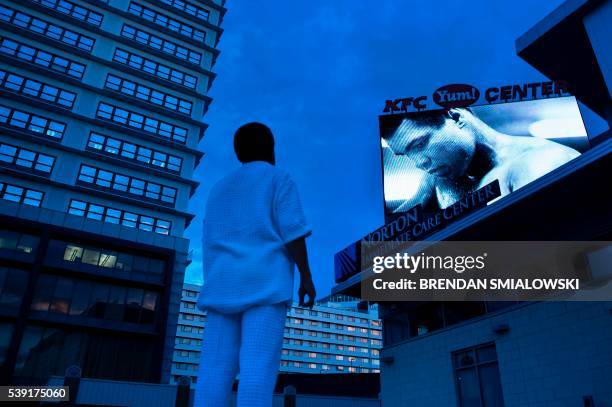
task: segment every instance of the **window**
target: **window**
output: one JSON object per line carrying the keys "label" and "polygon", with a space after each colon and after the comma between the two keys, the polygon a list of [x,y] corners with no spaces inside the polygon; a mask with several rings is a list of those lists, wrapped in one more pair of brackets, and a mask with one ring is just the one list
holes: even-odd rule
{"label": "window", "polygon": [[177,192],[175,188],[120,174],[87,165],[81,165],[77,181],[89,184],[93,184],[104,189],[108,189],[122,193],[136,195],[152,200],[159,201],[163,203],[174,204]]}
{"label": "window", "polygon": [[179,59],[184,60],[197,65],[201,63],[202,54],[157,36],[151,34],[147,32],[126,24],[124,24],[121,31],[121,36],[145,45],[149,47],[174,56]]}
{"label": "window", "polygon": [[54,167],[55,157],[41,153],[36,152],[8,144],[0,143],[0,163],[9,166],[21,167],[28,168],[45,175],[49,175]]}
{"label": "window", "polygon": [[49,53],[9,39],[0,37],[0,53],[14,57],[43,67],[47,69],[79,79],[82,79],[85,69],[85,65],[67,59],[54,54]]}
{"label": "window", "polygon": [[136,2],[130,2],[128,10],[131,13],[156,24],[164,27],[177,33],[195,40],[203,42],[205,38],[205,32],[197,29],[192,26],[171,18],[164,14],[159,13]]}
{"label": "window", "polygon": [[13,268],[0,267],[0,305],[16,309],[20,306],[23,295],[24,297],[29,274],[27,271]]}
{"label": "window", "polygon": [[88,9],[66,0],[29,0],[55,10],[59,12],[70,16],[78,20],[83,21],[98,27],[101,25],[103,19],[103,15],[92,10]]}
{"label": "window", "polygon": [[137,113],[130,111],[102,102],[100,102],[96,113],[96,117],[114,122],[123,126],[134,128],[169,139],[182,144],[186,144],[187,134],[187,129]]}
{"label": "window", "polygon": [[37,207],[40,207],[44,196],[43,192],[23,187],[5,183],[0,181],[0,199],[2,199],[14,202],[21,204],[25,204]]}
{"label": "window", "polygon": [[504,405],[501,383],[496,351],[495,344],[491,343],[459,351],[452,352],[452,356],[459,407],[495,407]]}
{"label": "window", "polygon": [[142,57],[119,48],[117,48],[113,56],[113,61],[120,63],[162,79],[181,85],[190,89],[195,89],[197,85],[197,78],[184,72]]}
{"label": "window", "polygon": [[209,12],[207,10],[197,6],[195,4],[181,0],[160,0],[161,2],[171,6],[187,13],[195,17],[204,21],[208,21],[209,16]]}
{"label": "window", "polygon": [[182,162],[182,158],[156,150],[152,150],[145,147],[116,139],[97,133],[92,132],[90,134],[87,146],[88,149],[118,156],[123,159],[133,160],[141,164],[147,165],[156,168],[162,168],[171,172],[180,173]]}
{"label": "window", "polygon": [[76,97],[75,93],[44,83],[15,74],[0,69],[0,87],[10,92],[19,94],[30,97],[36,98],[59,106],[65,108],[72,109]]}
{"label": "window", "polygon": [[35,236],[11,231],[4,229],[0,229],[0,250],[6,250],[19,252],[29,254],[33,254],[37,248],[39,243],[39,238]]}
{"label": "window", "polygon": [[43,135],[55,140],[60,140],[65,132],[66,124],[40,116],[31,114],[20,110],[10,108],[6,106],[0,105],[0,123],[10,127],[26,130],[37,135]]}
{"label": "window", "polygon": [[155,312],[157,308],[156,302],[146,303],[147,298],[157,298],[158,293],[151,291],[146,291],[140,288],[130,288],[102,283],[96,283],[84,280],[41,274],[37,282],[31,306],[31,310],[75,316],[81,316],[142,324],[150,323],[143,316],[142,310],[146,308],[148,311]]}
{"label": "window", "polygon": [[190,115],[192,110],[192,104],[191,102],[151,88],[108,73],[104,87],[108,89],[119,92],[164,108],[184,114]]}
{"label": "window", "polygon": [[166,235],[170,234],[171,222],[152,217],[147,216],[109,207],[95,204],[88,202],[72,199],[69,206],[68,213],[75,215],[109,223],[120,224],[124,226],[131,227]]}
{"label": "window", "polygon": [[[53,264],[64,266],[72,263],[77,264],[84,264],[92,266],[99,267],[99,270],[110,269],[119,270],[125,272],[129,272],[133,271],[159,275],[163,274],[165,263],[163,260],[147,257],[129,254],[124,252],[98,247],[85,246],[80,244],[56,240],[51,240],[46,258]],[[62,263],[57,263],[58,259]]]}
{"label": "window", "polygon": [[73,31],[68,30],[17,10],[4,6],[0,6],[0,20],[8,23],[20,28],[43,35],[47,37],[71,46],[78,48],[87,52],[91,52],[95,43],[94,39]]}

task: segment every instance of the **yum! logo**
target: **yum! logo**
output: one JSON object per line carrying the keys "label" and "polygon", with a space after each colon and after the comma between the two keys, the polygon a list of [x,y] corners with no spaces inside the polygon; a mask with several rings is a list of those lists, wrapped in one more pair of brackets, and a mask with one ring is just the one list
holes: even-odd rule
{"label": "yum! logo", "polygon": [[467,107],[473,104],[479,99],[480,93],[478,89],[470,85],[464,84],[452,84],[441,87],[433,93],[433,99],[435,103],[444,108],[452,108]]}

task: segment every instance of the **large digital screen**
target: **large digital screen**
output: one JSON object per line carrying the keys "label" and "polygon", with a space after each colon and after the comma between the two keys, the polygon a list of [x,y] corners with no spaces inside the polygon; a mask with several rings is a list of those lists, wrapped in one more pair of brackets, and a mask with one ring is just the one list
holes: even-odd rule
{"label": "large digital screen", "polygon": [[495,180],[499,181],[502,197],[537,179],[578,156],[589,147],[587,134],[576,99],[572,96],[507,103],[425,111],[380,116],[385,209],[387,220],[420,204],[426,212],[447,208],[467,194]]}

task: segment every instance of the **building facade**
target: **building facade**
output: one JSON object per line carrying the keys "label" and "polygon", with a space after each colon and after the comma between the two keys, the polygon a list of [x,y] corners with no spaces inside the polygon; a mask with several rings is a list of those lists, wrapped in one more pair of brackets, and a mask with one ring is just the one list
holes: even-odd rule
{"label": "building facade", "polygon": [[203,118],[211,99],[206,95],[215,77],[212,68],[219,53],[216,48],[225,11],[223,0],[6,0],[0,6],[0,324],[0,359],[3,381],[31,381],[62,373],[71,364],[80,366],[84,377],[155,382],[169,381],[180,295],[188,254],[188,241],[181,237],[194,215],[187,212],[188,201],[197,186],[192,174],[204,154],[197,148],[206,128]]}
{"label": "building facade", "polygon": [[[304,308],[294,305],[288,310],[280,368],[280,373],[310,373],[314,374],[335,373],[379,373],[379,350],[382,344],[381,324],[376,307],[361,309],[353,297],[339,296],[323,298],[312,309]],[[205,313],[197,309],[196,302],[201,286],[190,284],[185,284],[183,291],[175,343],[175,348],[172,369],[172,381],[177,382],[182,375],[191,377],[192,385],[196,383],[202,343],[202,337],[205,327]]]}

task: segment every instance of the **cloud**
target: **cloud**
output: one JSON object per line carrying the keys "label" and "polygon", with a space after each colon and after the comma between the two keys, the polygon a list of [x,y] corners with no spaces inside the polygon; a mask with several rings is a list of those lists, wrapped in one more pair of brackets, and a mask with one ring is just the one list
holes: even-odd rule
{"label": "cloud", "polygon": [[[514,54],[514,40],[562,0],[515,0],[511,6],[493,1],[458,2],[447,0],[433,2],[422,0],[387,2],[365,0],[305,1],[242,1],[229,2],[220,43],[221,55],[214,69],[219,74],[210,93],[215,100],[205,119],[211,125],[200,147],[207,153],[195,176],[202,184],[192,200],[191,210],[199,214],[188,231],[193,247],[199,247],[203,204],[213,183],[239,165],[233,156],[232,139],[234,130],[246,121],[257,120],[268,123],[276,135],[279,164],[291,173],[299,186],[306,211],[315,231],[309,242],[313,274],[321,295],[327,294],[333,285],[333,254],[383,223],[381,175],[377,117],[386,98],[427,94],[445,83],[464,82],[482,86],[542,78]],[[193,261],[191,270],[201,266],[201,257]],[[189,270],[190,279],[199,272]]]}

